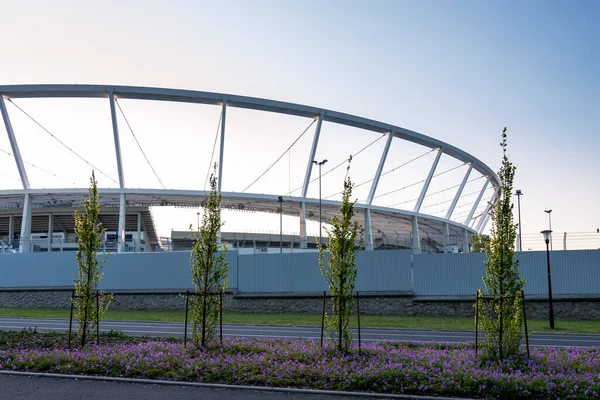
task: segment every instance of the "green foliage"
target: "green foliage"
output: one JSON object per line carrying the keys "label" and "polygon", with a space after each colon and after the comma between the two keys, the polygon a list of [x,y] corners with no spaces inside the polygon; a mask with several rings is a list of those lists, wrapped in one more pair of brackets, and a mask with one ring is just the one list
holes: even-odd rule
{"label": "green foliage", "polygon": [[484,252],[491,239],[489,235],[483,234],[473,234],[472,237],[472,252]]}
{"label": "green foliage", "polygon": [[491,300],[481,301],[479,306],[481,326],[485,334],[483,353],[484,360],[502,360],[519,356],[521,347],[523,319],[521,297],[525,280],[520,278],[518,268],[519,260],[514,260],[514,248],[517,226],[514,222],[512,198],[513,181],[516,168],[509,160],[507,154],[507,142],[506,127],[502,135],[503,162],[498,174],[500,182],[500,195],[495,205],[491,208],[492,226],[490,240],[485,247],[486,257],[486,274],[483,278],[483,283]]}
{"label": "green foliage", "polygon": [[219,314],[219,297],[215,295],[225,290],[227,286],[229,264],[225,262],[227,247],[217,242],[219,231],[222,225],[221,218],[221,194],[217,193],[216,162],[210,178],[210,185],[211,189],[203,206],[204,210],[201,227],[191,252],[190,259],[192,274],[192,281],[195,289],[196,295],[190,297],[190,318],[192,325],[192,333],[193,341],[196,347],[203,347],[214,338]]}
{"label": "green foliage", "polygon": [[[74,212],[75,230],[78,240],[78,250],[76,256],[78,264],[78,277],[75,281],[75,297],[74,301],[77,311],[78,320],[77,333],[81,340],[81,345],[84,346],[95,330],[97,323],[108,309],[112,296],[105,295],[102,291],[98,291],[98,286],[103,275],[100,271],[106,259],[99,260],[97,256],[97,250],[102,244],[101,238],[104,232],[101,224],[98,220],[99,210],[98,194],[94,171],[92,171],[92,176],[90,180],[89,200],[82,199],[85,213]],[[98,308],[96,302],[96,296],[98,296]]]}
{"label": "green foliage", "polygon": [[[350,320],[354,305],[353,293],[355,288],[355,283],[357,272],[355,260],[356,251],[355,246],[357,236],[360,240],[359,249],[363,242],[363,232],[357,222],[351,222],[354,215],[354,202],[350,201],[353,185],[347,173],[342,194],[342,204],[340,210],[340,216],[333,216],[331,224],[333,229],[326,229],[329,240],[326,251],[318,241],[319,257],[319,263],[321,272],[328,282],[332,300],[332,315],[327,314],[325,320],[325,329],[329,338],[338,342],[338,350],[347,352],[352,343],[352,334],[350,328]],[[352,157],[350,157],[347,171],[349,171]]]}
{"label": "green foliage", "polygon": [[116,329],[110,329],[110,330],[101,334],[102,336],[110,338],[124,338],[127,336],[122,330]]}

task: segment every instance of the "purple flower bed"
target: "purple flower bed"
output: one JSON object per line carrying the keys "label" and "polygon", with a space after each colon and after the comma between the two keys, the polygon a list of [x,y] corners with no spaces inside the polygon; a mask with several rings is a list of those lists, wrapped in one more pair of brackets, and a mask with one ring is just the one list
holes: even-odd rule
{"label": "purple flower bed", "polygon": [[513,399],[566,398],[580,399],[600,397],[600,348],[532,348],[531,360],[519,368],[510,363],[481,365],[471,346],[456,344],[433,344],[402,342],[385,342],[365,344],[361,355],[356,352],[344,355],[330,349],[321,349],[317,342],[303,341],[229,338],[223,345],[203,351],[183,347],[181,343],[150,341],[142,343],[106,346],[94,346],[80,350],[51,349],[47,350],[14,349],[0,351],[0,369],[12,370],[176,380],[185,381],[374,392],[388,393]]}

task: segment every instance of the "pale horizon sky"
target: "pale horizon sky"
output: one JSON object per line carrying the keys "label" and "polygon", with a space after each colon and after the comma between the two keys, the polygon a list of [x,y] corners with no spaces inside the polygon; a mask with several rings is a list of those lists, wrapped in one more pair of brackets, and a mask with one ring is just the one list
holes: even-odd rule
{"label": "pale horizon sky", "polygon": [[[252,96],[315,106],[356,115],[401,126],[447,142],[470,153],[497,171],[501,161],[500,135],[507,126],[510,159],[517,167],[514,189],[521,189],[522,233],[534,235],[549,225],[544,209],[552,209],[552,227],[555,232],[595,232],[600,225],[600,188],[598,184],[600,131],[600,2],[594,1],[321,1],[54,1],[0,1],[3,32],[0,85],[34,83],[89,83],[180,88]],[[169,187],[203,187],[220,110],[216,107],[125,101],[120,102],[152,163]],[[277,158],[308,125],[310,120],[274,115],[254,115],[245,110],[228,110],[226,151],[232,156],[224,161],[224,189],[241,190]],[[15,101],[66,142],[116,177],[108,105],[100,100],[42,102],[38,100]],[[89,171],[65,156],[55,142],[8,104],[23,158],[68,179],[54,181],[29,167],[30,178],[39,185],[72,187],[70,180],[85,184]],[[376,134],[343,130],[331,124],[324,127],[316,159],[328,158],[333,164],[378,138]],[[260,193],[273,189],[272,182],[280,184],[278,191],[296,187],[307,159],[304,153],[312,141],[313,126],[267,180],[249,190]],[[128,187],[160,187],[147,166],[122,120],[120,126]],[[169,216],[157,214],[158,231],[183,230],[196,221],[196,210],[179,210]],[[380,140],[355,161],[353,180],[358,183],[373,176],[360,172],[377,163],[384,141]],[[419,179],[417,170],[428,170],[431,160],[424,156],[422,163],[382,182],[383,190]],[[0,188],[18,188],[12,164],[0,153]],[[199,169],[200,182],[178,181],[172,164],[181,161]],[[336,192],[342,181],[333,173],[324,184],[323,196]],[[453,185],[465,171],[460,169],[437,183],[439,189]],[[417,148],[398,148],[397,162],[421,154]],[[406,191],[385,199],[388,205],[410,200],[413,194]],[[238,221],[226,221],[225,231],[249,224],[244,216]],[[0,149],[10,150],[3,127],[0,131]],[[278,216],[264,225],[264,230],[278,230]],[[297,222],[289,220],[283,230],[297,230]],[[255,154],[253,161],[239,160],[241,154]],[[450,194],[443,193],[431,204],[449,199]],[[99,142],[90,149],[90,137]],[[309,225],[309,233],[319,229]]]}

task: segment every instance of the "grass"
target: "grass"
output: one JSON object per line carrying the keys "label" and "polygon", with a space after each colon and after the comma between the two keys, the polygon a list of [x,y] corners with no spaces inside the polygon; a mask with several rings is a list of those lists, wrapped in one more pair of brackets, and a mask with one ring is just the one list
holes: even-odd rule
{"label": "grass", "polygon": [[[396,328],[442,330],[474,330],[474,319],[461,317],[433,317],[411,316],[380,316],[362,315],[361,320],[361,326],[365,328]],[[321,322],[321,316],[317,314],[271,314],[237,313],[223,313],[223,323],[234,324],[258,324],[304,326],[318,326]],[[183,322],[185,316],[183,311],[148,311],[126,310],[109,310],[103,319],[108,320],[147,321],[174,322]],[[600,321],[556,321],[556,329],[550,330],[547,320],[528,320],[529,331],[536,332],[579,333],[600,334]],[[0,308],[0,316],[11,317],[50,318],[69,318],[69,309],[49,308]],[[355,325],[357,318],[352,318]]]}

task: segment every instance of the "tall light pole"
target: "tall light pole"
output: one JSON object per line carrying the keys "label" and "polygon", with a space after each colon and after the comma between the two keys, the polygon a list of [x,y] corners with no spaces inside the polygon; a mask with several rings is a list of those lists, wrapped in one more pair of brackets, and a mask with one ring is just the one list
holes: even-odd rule
{"label": "tall light pole", "polygon": [[544,235],[544,240],[546,244],[547,258],[547,274],[549,302],[549,316],[550,328],[554,330],[554,316],[553,307],[552,292],[551,275],[550,262],[549,247],[550,237],[553,230],[545,230],[540,232]]}
{"label": "tall light pole", "polygon": [[[552,232],[551,221],[551,217],[552,209],[548,210],[544,210],[544,212],[548,214],[549,218],[549,228],[550,232]],[[550,234],[550,250],[552,250],[552,237]]]}
{"label": "tall light pole", "polygon": [[197,212],[197,229],[199,233],[199,220],[200,212]]}
{"label": "tall light pole", "polygon": [[325,159],[323,161],[319,162],[315,160],[312,160],[314,164],[318,165],[319,169],[319,245],[321,244],[322,238],[322,205],[321,184],[321,167],[329,160]]}
{"label": "tall light pole", "polygon": [[516,190],[516,194],[518,199],[518,213],[519,237],[519,251],[523,251],[522,244],[521,222],[520,200],[521,194],[522,196],[522,191],[520,190]]}

